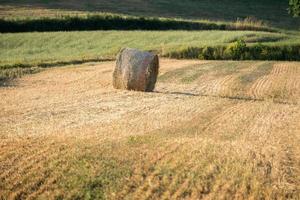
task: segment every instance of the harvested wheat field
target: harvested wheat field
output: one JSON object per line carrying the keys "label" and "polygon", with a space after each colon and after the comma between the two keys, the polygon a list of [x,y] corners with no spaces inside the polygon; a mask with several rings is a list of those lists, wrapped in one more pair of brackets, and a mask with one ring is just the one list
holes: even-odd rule
{"label": "harvested wheat field", "polygon": [[160,73],[154,92],[150,93],[116,90],[112,86],[112,74],[115,62],[91,63],[82,65],[48,69],[36,74],[26,76],[15,81],[9,86],[0,88],[0,199],[188,199],[300,199],[300,62],[272,62],[266,61],[256,62],[176,60],[162,59],[160,65]]}

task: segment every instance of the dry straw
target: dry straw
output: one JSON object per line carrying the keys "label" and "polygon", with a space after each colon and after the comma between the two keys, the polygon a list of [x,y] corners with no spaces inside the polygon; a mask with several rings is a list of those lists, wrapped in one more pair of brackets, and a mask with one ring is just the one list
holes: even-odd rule
{"label": "dry straw", "polygon": [[127,48],[123,48],[118,55],[115,69],[113,73],[113,84],[114,88],[119,89],[123,89],[150,92],[154,90],[157,77],[159,69],[159,60],[157,55],[150,52],[144,51],[140,51],[136,49]]}

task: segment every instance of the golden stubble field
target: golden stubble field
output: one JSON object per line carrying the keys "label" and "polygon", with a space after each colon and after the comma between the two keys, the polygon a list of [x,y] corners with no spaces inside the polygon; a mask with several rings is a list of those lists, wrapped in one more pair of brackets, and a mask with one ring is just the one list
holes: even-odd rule
{"label": "golden stubble field", "polygon": [[160,74],[155,92],[148,93],[114,90],[111,81],[114,62],[94,63],[50,69],[18,79],[9,86],[0,88],[0,199],[177,199],[300,199],[300,62],[256,62],[173,60],[162,59]]}

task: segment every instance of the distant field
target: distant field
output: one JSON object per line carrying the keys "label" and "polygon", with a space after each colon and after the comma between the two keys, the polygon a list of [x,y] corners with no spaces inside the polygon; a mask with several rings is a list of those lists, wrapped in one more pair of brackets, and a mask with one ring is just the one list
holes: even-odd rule
{"label": "distant field", "polygon": [[160,74],[155,92],[150,93],[114,90],[111,83],[114,62],[93,63],[49,69],[39,73],[18,79],[8,87],[0,87],[0,199],[146,199],[294,199],[298,199],[300,192],[300,62],[211,61],[181,60],[168,60],[160,59]]}
{"label": "distant field", "polygon": [[186,31],[97,31],[91,31],[87,32],[60,32],[38,33],[0,34],[0,39],[0,66],[7,65],[33,63],[49,62],[78,60],[82,59],[105,58],[114,58],[116,54],[121,48],[126,46],[149,50],[153,50],[157,51],[163,55],[170,51],[173,51],[184,47],[193,46],[192,47],[225,45],[238,39],[244,38],[250,45],[259,42],[270,44],[283,44],[287,43],[300,44],[300,39],[295,36],[277,33],[270,33],[247,31],[203,31],[199,32],[195,31],[190,32]]}
{"label": "distant field", "polygon": [[16,0],[0,0],[0,4],[1,16],[21,17],[44,16],[52,16],[64,14],[82,14],[88,12],[92,13],[101,12],[108,12],[120,14],[127,14],[139,16],[172,17],[190,19],[204,19],[216,21],[236,21],[237,18],[245,18],[249,16],[253,16],[268,23],[272,26],[280,28],[295,29],[299,30],[300,24],[300,20],[293,18],[287,14],[288,1],[278,0],[262,0],[258,1],[238,0],[189,0],[185,1],[177,0],[168,1],[162,0],[152,0],[148,1],[144,0],[105,0],[97,1],[93,0],[83,1],[75,0],[67,1],[59,0],[51,1],[29,0],[24,0],[20,1]]}

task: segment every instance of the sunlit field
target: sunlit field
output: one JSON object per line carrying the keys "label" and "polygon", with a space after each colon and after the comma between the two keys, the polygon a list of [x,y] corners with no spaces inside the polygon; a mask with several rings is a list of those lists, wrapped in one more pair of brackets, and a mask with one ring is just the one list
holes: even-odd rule
{"label": "sunlit field", "polygon": [[10,86],[0,88],[1,103],[0,130],[0,193],[2,199],[97,199],[190,199],[207,198],[226,199],[230,198],[255,199],[286,198],[295,199],[299,198],[300,106],[300,64],[296,62],[258,62],[175,60],[162,60],[161,63],[160,76],[155,91],[150,93],[114,90],[111,84],[111,75],[115,62],[93,63],[49,69],[36,74],[25,76],[12,82]]}

